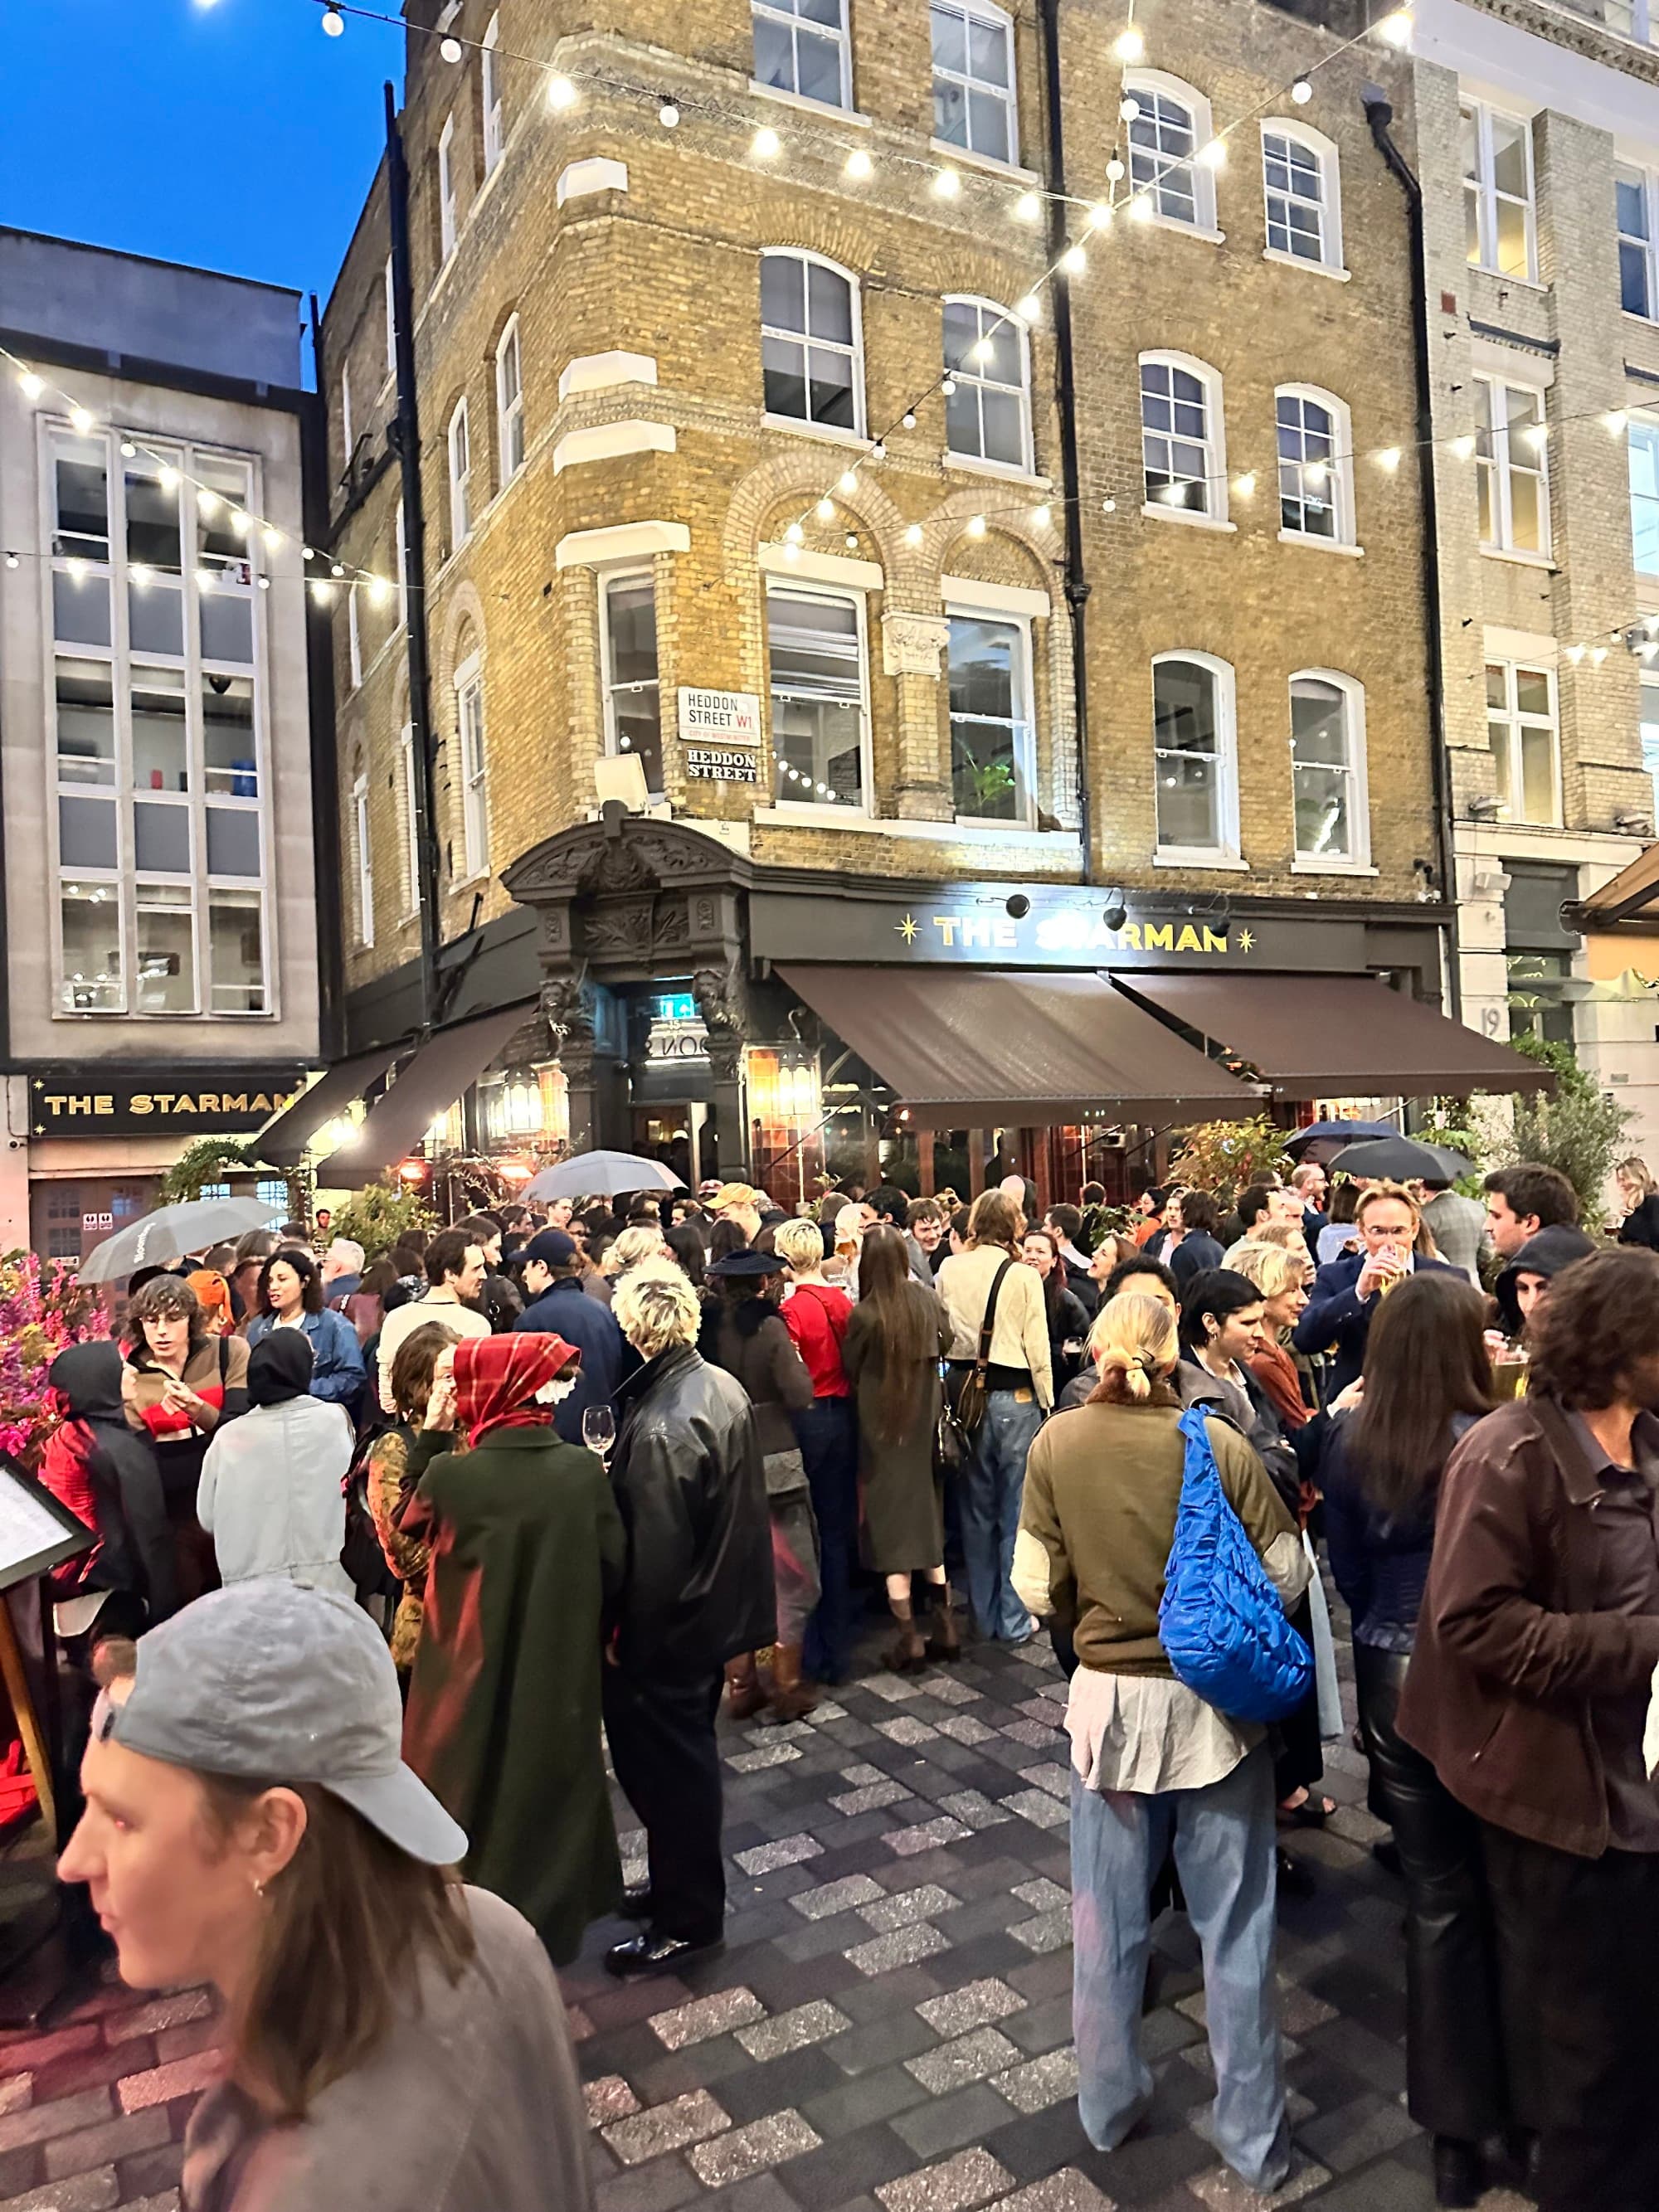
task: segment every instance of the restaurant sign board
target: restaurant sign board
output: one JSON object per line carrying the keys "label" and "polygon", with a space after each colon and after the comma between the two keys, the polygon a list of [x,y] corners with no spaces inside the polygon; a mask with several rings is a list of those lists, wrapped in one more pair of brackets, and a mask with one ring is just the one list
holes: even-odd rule
{"label": "restaurant sign board", "polygon": [[30,1126],[35,1136],[110,1134],[249,1134],[259,1129],[303,1089],[305,1071],[292,1066],[179,1070],[133,1070],[114,1074],[106,1066],[92,1075],[84,1065],[40,1069],[30,1077]]}

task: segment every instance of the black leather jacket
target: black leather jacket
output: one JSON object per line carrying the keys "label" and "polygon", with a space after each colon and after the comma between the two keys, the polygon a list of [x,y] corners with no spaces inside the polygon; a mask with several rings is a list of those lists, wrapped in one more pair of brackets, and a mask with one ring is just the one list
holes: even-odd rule
{"label": "black leather jacket", "polygon": [[634,1676],[678,1680],[716,1675],[727,1659],[773,1643],[776,1622],[770,1527],[761,1454],[750,1402],[740,1384],[686,1346],[661,1353],[625,1380],[616,1393],[619,1426],[611,1472],[616,1497],[630,1540],[627,1577],[619,1606],[618,1663]]}

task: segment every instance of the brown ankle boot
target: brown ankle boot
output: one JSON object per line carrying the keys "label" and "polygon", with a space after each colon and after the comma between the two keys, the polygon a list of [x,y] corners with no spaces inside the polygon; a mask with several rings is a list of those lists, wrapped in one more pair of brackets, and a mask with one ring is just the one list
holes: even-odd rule
{"label": "brown ankle boot", "polygon": [[910,1602],[889,1600],[899,1632],[895,1643],[884,1655],[884,1662],[890,1671],[900,1674],[911,1674],[921,1671],[926,1664],[926,1644],[915,1625]]}
{"label": "brown ankle boot", "polygon": [[746,1720],[764,1711],[769,1703],[768,1689],[761,1676],[754,1653],[745,1653],[726,1662],[725,1671],[727,1711],[733,1719]]}
{"label": "brown ankle boot", "polygon": [[962,1648],[950,1589],[947,1585],[934,1586],[937,1598],[933,1632],[927,1639],[925,1648],[928,1658],[950,1663],[960,1662]]}
{"label": "brown ankle boot", "polygon": [[816,1685],[804,1681],[800,1671],[802,1646],[779,1645],[774,1649],[772,1710],[774,1717],[780,1722],[799,1720],[815,1708],[821,1695]]}

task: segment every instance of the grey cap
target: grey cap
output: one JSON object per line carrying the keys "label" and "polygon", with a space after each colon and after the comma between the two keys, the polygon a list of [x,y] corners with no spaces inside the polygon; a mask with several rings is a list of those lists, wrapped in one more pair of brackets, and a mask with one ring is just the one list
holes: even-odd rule
{"label": "grey cap", "polygon": [[105,1733],[133,1752],[208,1774],[324,1787],[413,1857],[437,1866],[457,1863],[468,1850],[467,1835],[401,1758],[403,1714],[395,1668],[384,1638],[356,1605],[276,1578],[258,1578],[204,1596],[144,1635],[137,1644],[136,1680],[125,1704],[113,1707]]}

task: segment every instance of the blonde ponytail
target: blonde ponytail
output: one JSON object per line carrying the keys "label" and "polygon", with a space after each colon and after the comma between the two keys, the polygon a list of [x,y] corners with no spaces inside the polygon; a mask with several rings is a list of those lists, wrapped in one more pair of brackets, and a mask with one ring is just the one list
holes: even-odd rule
{"label": "blonde ponytail", "polygon": [[1090,1402],[1141,1404],[1150,1400],[1153,1383],[1166,1377],[1179,1355],[1176,1316],[1164,1301],[1143,1292],[1126,1291],[1105,1303],[1097,1316],[1087,1343],[1101,1377]]}

